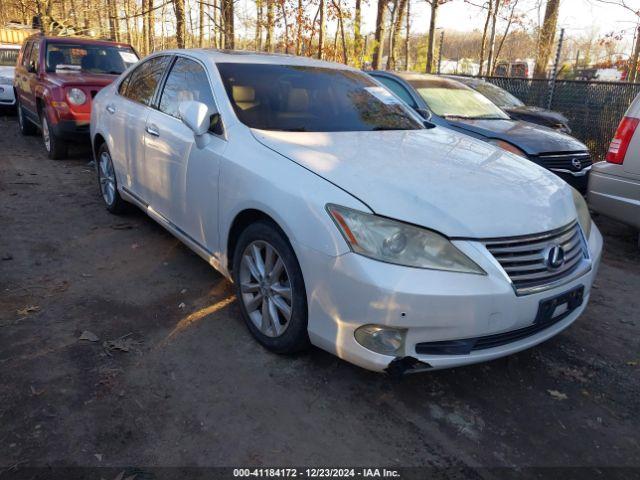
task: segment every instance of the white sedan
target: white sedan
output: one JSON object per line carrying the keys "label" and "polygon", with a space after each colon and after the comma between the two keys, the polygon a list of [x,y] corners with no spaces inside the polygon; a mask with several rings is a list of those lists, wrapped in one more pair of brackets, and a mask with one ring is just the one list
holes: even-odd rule
{"label": "white sedan", "polygon": [[146,58],[97,95],[92,112],[91,133],[101,191],[108,210],[119,214],[128,202],[138,206],[236,284],[241,314],[255,339],[273,352],[292,353],[313,344],[364,368],[397,374],[464,365],[497,358],[538,344],[567,328],[585,309],[601,255],[602,237],[591,219],[583,198],[550,172],[487,143],[424,122],[369,76],[346,66],[296,57],[201,50],[164,51]]}
{"label": "white sedan", "polygon": [[6,44],[0,44],[0,107],[14,107],[16,102],[13,85],[14,81],[15,70],[17,59],[20,49],[20,45]]}

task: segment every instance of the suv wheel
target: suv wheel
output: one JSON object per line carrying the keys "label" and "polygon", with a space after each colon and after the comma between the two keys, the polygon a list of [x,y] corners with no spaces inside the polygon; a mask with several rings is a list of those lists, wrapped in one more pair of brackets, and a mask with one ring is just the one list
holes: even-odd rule
{"label": "suv wheel", "polygon": [[21,134],[27,136],[36,134],[36,126],[30,121],[25,117],[24,110],[20,103],[16,102],[18,121],[19,127]]}
{"label": "suv wheel", "polygon": [[109,150],[106,144],[102,144],[98,151],[98,161],[96,166],[98,175],[98,179],[100,190],[106,207],[108,211],[114,214],[121,214],[126,208],[126,203],[121,197],[118,192],[115,172]]}
{"label": "suv wheel", "polygon": [[68,154],[68,146],[66,142],[55,135],[55,133],[51,130],[47,116],[44,110],[41,113],[41,126],[43,142],[49,158],[56,160],[66,158]]}
{"label": "suv wheel", "polygon": [[242,315],[252,335],[265,347],[273,352],[286,354],[304,350],[309,344],[307,325],[308,311],[303,277],[295,254],[286,237],[273,222],[259,221],[246,228],[240,236],[235,249],[233,271],[234,281]]}

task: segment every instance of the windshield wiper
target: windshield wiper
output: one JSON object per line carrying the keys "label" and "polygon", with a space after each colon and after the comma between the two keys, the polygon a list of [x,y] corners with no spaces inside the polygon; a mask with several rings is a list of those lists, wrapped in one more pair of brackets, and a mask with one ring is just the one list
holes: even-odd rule
{"label": "windshield wiper", "polygon": [[447,114],[442,116],[446,119],[472,119],[477,118],[465,115],[449,114]]}

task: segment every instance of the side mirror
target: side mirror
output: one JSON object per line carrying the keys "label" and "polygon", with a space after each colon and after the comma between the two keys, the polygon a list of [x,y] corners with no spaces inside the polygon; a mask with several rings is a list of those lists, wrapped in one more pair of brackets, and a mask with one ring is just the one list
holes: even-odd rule
{"label": "side mirror", "polygon": [[424,119],[423,124],[427,129],[435,128],[437,126],[431,121],[432,117],[432,113],[430,110],[421,108],[415,108],[415,111]]}
{"label": "side mirror", "polygon": [[208,134],[211,123],[212,116],[218,113],[215,109],[208,107],[205,103],[194,101],[187,101],[180,103],[178,109],[179,116],[183,123],[193,131],[194,137],[197,147],[201,149],[207,146],[211,139]]}

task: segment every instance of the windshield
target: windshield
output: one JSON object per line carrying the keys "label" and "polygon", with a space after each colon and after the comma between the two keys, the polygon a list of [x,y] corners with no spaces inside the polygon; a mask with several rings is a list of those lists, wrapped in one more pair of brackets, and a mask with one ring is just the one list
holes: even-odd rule
{"label": "windshield", "polygon": [[482,82],[472,87],[485,96],[499,107],[504,109],[521,107],[525,104],[505,90],[487,82]]}
{"label": "windshield", "polygon": [[396,97],[362,73],[353,71],[329,68],[283,65],[219,63],[218,68],[231,103],[240,121],[251,128],[285,131],[324,132],[422,129],[422,125]]}
{"label": "windshield", "polygon": [[19,49],[0,49],[0,66],[9,66],[14,67],[16,66]]}
{"label": "windshield", "polygon": [[480,119],[508,119],[509,117],[485,96],[457,82],[425,80],[409,80],[409,82],[416,90],[435,114],[444,117],[454,117]]}
{"label": "windshield", "polygon": [[48,43],[46,54],[46,72],[53,72],[59,70],[80,71],[99,74],[108,74],[119,75],[131,65],[137,63],[138,57],[130,47],[113,46],[52,43]]}

